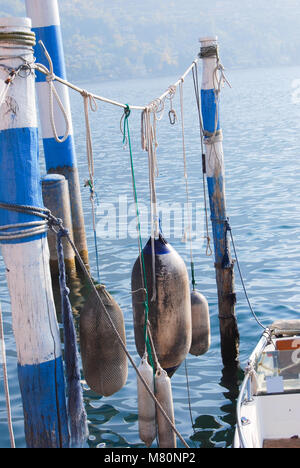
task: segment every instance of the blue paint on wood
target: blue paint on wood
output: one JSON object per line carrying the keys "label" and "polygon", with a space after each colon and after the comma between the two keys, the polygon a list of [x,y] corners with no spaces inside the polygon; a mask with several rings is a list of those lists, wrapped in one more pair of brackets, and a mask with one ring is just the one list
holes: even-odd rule
{"label": "blue paint on wood", "polygon": [[[214,242],[216,264],[220,265],[223,261],[226,242],[226,228],[225,224],[226,218],[225,183],[223,175],[219,175],[216,172],[212,177],[207,177],[207,182],[210,204],[212,226]],[[204,130],[212,133],[216,130],[221,130],[220,122],[219,101],[216,101],[215,93],[213,89],[211,90],[201,90],[202,104],[202,113]],[[216,115],[218,118],[218,123],[215,129]]]}
{"label": "blue paint on wood", "polygon": [[69,135],[65,142],[61,143],[57,143],[54,138],[44,138],[43,143],[46,161],[46,167],[47,171],[54,170],[59,167],[59,168],[68,167],[73,168],[77,166],[76,160],[74,140],[72,135]]}
{"label": "blue paint on wood", "polygon": [[[35,47],[35,54],[37,62],[44,64],[49,69],[49,64],[46,58],[43,50],[38,41],[42,40],[52,59],[54,74],[65,80],[66,78],[66,74],[64,54],[61,30],[60,26],[53,25],[48,27],[32,28],[36,35],[37,43]],[[68,167],[72,168],[77,166],[74,140],[73,135],[69,135],[64,143],[57,143],[54,138],[43,138],[43,142],[46,164],[47,171],[54,170],[59,167]],[[44,74],[36,72],[36,82],[46,82],[46,77]],[[58,135],[61,139],[62,135]]]}
{"label": "blue paint on wood", "polygon": [[225,190],[225,184],[223,176],[217,177],[207,177],[207,182],[210,204],[211,218],[214,242],[216,263],[218,264],[222,263],[224,255],[225,241],[225,220],[226,210],[224,194]]}
{"label": "blue paint on wood", "polygon": [[[216,103],[216,97],[214,89],[209,90],[201,90],[201,101],[203,121],[203,125],[205,130],[213,134],[215,130],[220,130],[220,126],[219,103]],[[216,113],[218,109],[218,119],[217,126],[215,129],[216,121]]]}
{"label": "blue paint on wood", "polygon": [[[38,128],[17,128],[0,131],[0,202],[43,207],[38,156]],[[37,217],[31,215],[0,209],[0,226],[15,224],[33,221],[37,221]],[[36,236],[8,241],[1,241],[4,243],[9,243],[13,244],[27,242],[41,238],[47,234],[41,234]]]}
{"label": "blue paint on wood", "polygon": [[69,437],[64,383],[64,376],[62,359],[61,357],[51,361],[35,365],[18,366],[18,374],[23,403],[26,441],[28,448],[69,448]]}
{"label": "blue paint on wood", "polygon": [[[37,45],[35,46],[34,51],[37,62],[42,64],[49,68],[49,64],[46,58],[42,48],[38,41],[42,40],[45,46],[49,53],[53,63],[53,67],[54,73],[62,79],[66,79],[66,71],[64,59],[63,42],[62,43],[61,26],[49,26],[47,27],[33,28],[34,33],[35,31],[36,37]],[[46,76],[40,72],[36,72],[37,76],[36,81],[39,82],[46,82]]]}
{"label": "blue paint on wood", "polygon": [[[170,247],[169,249],[168,243],[164,242],[163,242],[161,238],[154,240],[154,246],[155,254],[157,255],[161,255],[170,254],[171,252]],[[152,246],[151,237],[143,249],[143,253],[146,255],[152,255]]]}

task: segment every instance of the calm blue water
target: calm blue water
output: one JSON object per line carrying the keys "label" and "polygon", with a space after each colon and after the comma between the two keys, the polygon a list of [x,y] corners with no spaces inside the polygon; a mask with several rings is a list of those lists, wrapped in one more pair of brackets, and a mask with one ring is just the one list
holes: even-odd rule
{"label": "calm blue water", "polygon": [[[300,77],[300,68],[228,71],[232,89],[223,89],[221,122],[224,130],[224,147],[227,181],[227,195],[228,211],[244,276],[253,306],[263,323],[268,325],[273,319],[297,317],[299,313],[300,291],[300,192],[298,178],[300,167],[300,104],[292,104],[292,81]],[[205,246],[201,237],[194,244],[194,252],[198,287],[207,297],[211,310],[212,344],[208,354],[199,358],[188,356],[188,363],[192,412],[196,427],[193,432],[189,414],[185,370],[183,365],[172,379],[175,414],[177,427],[191,447],[231,447],[235,422],[235,407],[239,380],[233,376],[223,375],[220,348],[216,289],[213,259],[205,256]],[[98,112],[91,116],[94,146],[96,187],[100,203],[111,202],[117,207],[119,196],[128,196],[128,203],[133,202],[128,151],[124,151],[119,126],[121,110],[100,103]],[[90,424],[90,439],[87,446],[96,447],[104,443],[109,447],[142,447],[138,434],[136,382],[134,371],[130,366],[127,385],[117,394],[109,398],[100,398],[85,386],[84,396]],[[131,269],[138,253],[136,240],[132,238],[122,239],[99,239],[101,278],[120,304],[124,313],[128,348],[137,362],[132,323],[130,284]],[[185,203],[180,125],[169,127],[167,113],[158,128],[159,139],[157,192],[159,201]],[[203,206],[203,188],[198,125],[191,76],[185,82],[185,122],[189,180],[192,202]],[[162,93],[177,77],[106,83],[88,83],[83,86],[101,95],[132,104],[144,105]],[[23,417],[16,370],[16,351],[11,327],[9,299],[1,261],[0,295],[4,316],[9,378],[17,447],[24,447]],[[238,295],[237,314],[241,337],[240,362],[243,367],[261,332],[250,314],[237,275],[236,286]],[[146,154],[140,151],[140,114],[133,112],[130,118],[139,200],[146,205],[149,199]],[[81,97],[72,94],[72,106],[80,175],[83,184],[88,175],[85,160],[85,139]],[[96,267],[88,190],[82,188],[92,272],[96,278]],[[0,396],[0,447],[9,447],[3,386],[1,377]],[[76,320],[84,301],[82,285],[73,284],[72,298]],[[189,264],[189,251],[186,244],[171,236],[170,241]],[[173,103],[179,115],[178,96]],[[130,223],[134,219],[132,211],[129,215]]]}

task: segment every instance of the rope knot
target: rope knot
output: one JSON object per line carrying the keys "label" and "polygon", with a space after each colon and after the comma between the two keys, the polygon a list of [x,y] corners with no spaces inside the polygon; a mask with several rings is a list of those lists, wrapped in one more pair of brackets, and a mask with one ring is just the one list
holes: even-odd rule
{"label": "rope knot", "polygon": [[65,229],[61,224],[60,227],[58,234],[57,232],[58,237],[62,238],[63,237],[68,237],[69,235],[69,231],[66,227]]}
{"label": "rope knot", "polygon": [[61,237],[66,236],[69,234],[67,229],[64,228],[63,224],[63,220],[54,216],[49,212],[47,216],[49,229],[53,231],[58,235]]}
{"label": "rope knot", "polygon": [[80,93],[82,97],[83,97],[85,101],[88,101],[91,111],[95,112],[98,110],[98,106],[95,98],[91,93],[84,89],[80,92]]}
{"label": "rope knot", "polygon": [[126,104],[126,107],[124,109],[125,118],[128,118],[130,116],[131,112],[130,108],[128,104]]}
{"label": "rope knot", "polygon": [[64,296],[67,297],[68,297],[70,293],[70,289],[66,286],[65,286],[62,291]]}
{"label": "rope knot", "polygon": [[83,96],[81,97],[87,98],[91,95],[90,94],[87,90],[83,89],[80,94]]}
{"label": "rope knot", "polygon": [[49,83],[55,81],[55,77],[54,73],[50,72],[46,75],[46,79],[47,83]]}

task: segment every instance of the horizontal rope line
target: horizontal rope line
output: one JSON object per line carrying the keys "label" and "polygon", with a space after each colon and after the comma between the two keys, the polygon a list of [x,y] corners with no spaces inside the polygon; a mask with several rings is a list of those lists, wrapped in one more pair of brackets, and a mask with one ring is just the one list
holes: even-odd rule
{"label": "horizontal rope line", "polygon": [[[53,81],[56,81],[83,95],[85,93],[87,93],[87,91],[61,78],[54,74],[52,74],[51,77]],[[120,107],[124,109],[128,108],[127,104],[120,103],[120,102],[97,95],[92,93],[87,94],[97,100]],[[196,58],[192,64],[180,78],[172,87],[177,88],[182,81],[183,81],[196,65],[199,61]],[[38,63],[34,65],[35,69],[47,76],[49,76],[49,70],[43,65]],[[150,107],[151,107],[151,104],[147,106],[129,105],[130,109],[144,111]],[[152,102],[159,100],[160,101],[164,100],[170,93],[170,87],[162,96]]]}

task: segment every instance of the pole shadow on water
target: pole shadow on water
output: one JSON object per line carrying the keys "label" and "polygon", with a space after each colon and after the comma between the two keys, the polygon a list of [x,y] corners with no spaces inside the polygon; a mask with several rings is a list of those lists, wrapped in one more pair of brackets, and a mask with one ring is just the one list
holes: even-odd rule
{"label": "pole shadow on water", "polygon": [[191,447],[202,448],[230,448],[233,442],[236,422],[236,405],[239,392],[239,387],[243,379],[243,372],[238,363],[236,366],[224,367],[222,371],[222,376],[219,385],[225,389],[226,389],[223,393],[224,398],[227,400],[220,408],[223,414],[219,417],[215,416],[211,414],[198,416],[195,420],[194,427],[194,435],[189,438],[192,442]]}

